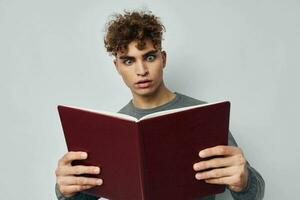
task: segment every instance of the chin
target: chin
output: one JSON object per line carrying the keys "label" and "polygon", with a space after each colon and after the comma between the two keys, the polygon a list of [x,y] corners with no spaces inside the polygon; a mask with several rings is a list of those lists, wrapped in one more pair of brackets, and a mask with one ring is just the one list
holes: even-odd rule
{"label": "chin", "polygon": [[137,91],[136,89],[134,92],[136,95],[146,97],[153,96],[151,95],[155,94],[156,90],[148,89],[140,89]]}

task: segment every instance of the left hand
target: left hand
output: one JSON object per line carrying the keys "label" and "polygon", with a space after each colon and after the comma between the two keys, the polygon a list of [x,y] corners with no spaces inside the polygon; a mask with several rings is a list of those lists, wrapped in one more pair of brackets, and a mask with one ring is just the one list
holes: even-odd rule
{"label": "left hand", "polygon": [[[208,158],[214,156],[218,156],[218,157],[196,163],[193,165],[194,171],[199,171],[195,176],[197,180],[203,180],[208,183],[215,184],[224,184],[229,186],[229,189],[235,192],[239,192],[243,190],[247,185],[248,178],[248,174],[247,163],[242,151],[239,147],[229,146],[216,146],[214,147],[205,149],[199,152],[199,156],[202,158]],[[202,172],[200,171],[209,169],[211,170]]]}

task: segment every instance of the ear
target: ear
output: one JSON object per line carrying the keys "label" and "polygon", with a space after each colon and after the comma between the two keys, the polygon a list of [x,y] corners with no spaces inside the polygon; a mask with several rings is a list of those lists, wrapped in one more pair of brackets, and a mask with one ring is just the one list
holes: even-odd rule
{"label": "ear", "polygon": [[116,58],[113,60],[113,61],[116,69],[119,74],[120,74],[119,68],[118,65]]}
{"label": "ear", "polygon": [[161,51],[161,53],[163,61],[163,68],[165,68],[167,59],[167,55],[166,51]]}

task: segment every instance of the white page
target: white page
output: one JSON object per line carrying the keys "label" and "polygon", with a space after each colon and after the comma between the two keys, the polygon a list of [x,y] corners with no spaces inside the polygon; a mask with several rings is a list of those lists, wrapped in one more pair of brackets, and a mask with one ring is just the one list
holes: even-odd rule
{"label": "white page", "polygon": [[146,120],[147,119],[154,118],[158,116],[161,116],[169,114],[178,112],[191,109],[201,107],[212,105],[224,102],[226,101],[220,101],[218,102],[208,103],[192,106],[185,107],[173,109],[162,111],[157,112],[146,115],[139,119],[138,121]]}

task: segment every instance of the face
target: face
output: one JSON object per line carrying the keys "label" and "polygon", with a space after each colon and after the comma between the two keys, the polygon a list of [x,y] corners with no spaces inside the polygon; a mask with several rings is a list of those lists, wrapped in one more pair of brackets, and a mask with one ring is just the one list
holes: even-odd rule
{"label": "face", "polygon": [[146,44],[144,49],[140,50],[136,47],[137,43],[136,41],[129,43],[127,53],[117,53],[116,58],[114,61],[116,68],[118,72],[122,77],[124,82],[130,89],[134,97],[140,97],[152,95],[160,89],[163,85],[163,69],[166,63],[166,52],[155,49],[150,39],[145,41]]}

